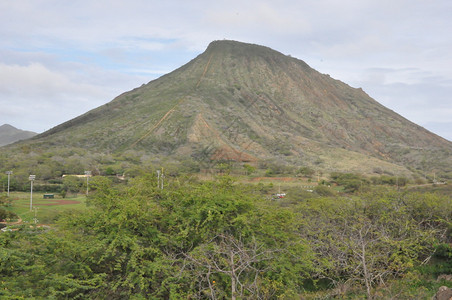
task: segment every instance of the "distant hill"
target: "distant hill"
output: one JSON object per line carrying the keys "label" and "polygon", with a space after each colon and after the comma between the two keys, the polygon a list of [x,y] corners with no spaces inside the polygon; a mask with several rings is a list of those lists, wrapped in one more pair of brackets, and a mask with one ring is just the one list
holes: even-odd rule
{"label": "distant hill", "polygon": [[282,164],[311,166],[321,170],[371,173],[383,170],[393,173],[409,173],[416,170],[424,171],[437,170],[452,172],[452,143],[409,121],[375,101],[361,89],[353,88],[313,69],[304,62],[263,46],[231,41],[215,41],[210,44],[206,51],[182,67],[147,84],[119,96],[109,103],[53,128],[24,143],[37,145],[40,149],[64,147],[76,147],[99,153],[121,153],[132,152],[159,157],[169,157],[179,160],[189,157],[200,162],[229,160],[253,163],[266,160],[273,160]]}
{"label": "distant hill", "polygon": [[29,131],[24,131],[16,128],[8,124],[5,124],[0,126],[0,146],[8,145],[17,141],[24,140],[33,137],[33,136],[37,135],[37,133]]}

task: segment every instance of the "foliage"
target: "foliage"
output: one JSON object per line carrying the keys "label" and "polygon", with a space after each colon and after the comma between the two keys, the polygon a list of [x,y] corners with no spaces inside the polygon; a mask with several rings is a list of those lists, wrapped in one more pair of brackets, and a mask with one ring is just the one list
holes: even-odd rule
{"label": "foliage", "polygon": [[408,178],[401,176],[394,176],[382,175],[378,177],[376,176],[371,177],[370,180],[374,185],[391,185],[401,187],[405,186],[408,182]]}
{"label": "foliage", "polygon": [[[278,264],[282,264],[294,270],[292,257],[284,257],[278,254],[287,250],[291,232],[287,230],[293,217],[290,212],[274,212],[252,194],[249,188],[233,186],[231,180],[227,177],[215,182],[200,183],[182,179],[166,190],[157,189],[154,184],[156,178],[148,176],[133,180],[128,187],[114,186],[106,179],[93,181],[92,185],[97,194],[88,200],[92,208],[83,215],[68,215],[60,221],[60,230],[47,233],[32,233],[34,246],[28,246],[25,256],[18,252],[21,244],[28,243],[26,236],[17,235],[15,239],[8,240],[4,255],[13,256],[16,264],[29,266],[26,271],[8,271],[8,265],[2,269],[2,274],[12,278],[19,272],[25,272],[21,279],[9,281],[4,284],[13,295],[44,297],[67,297],[76,298],[89,292],[90,297],[107,297],[111,299],[124,299],[133,294],[156,298],[177,297],[202,297],[212,283],[211,279],[216,278],[215,288],[209,292],[233,298],[247,296],[254,297],[260,293],[282,294],[287,292],[287,286],[295,289],[301,277],[291,278]],[[222,263],[229,253],[227,249],[237,250],[237,262],[232,265]],[[309,265],[299,265],[294,269],[309,270]],[[51,278],[38,276],[45,273],[52,273]],[[209,263],[220,266],[214,270],[209,268]],[[240,272],[232,272],[231,266],[235,265]],[[208,249],[221,249],[211,255]],[[304,247],[292,251],[302,254]],[[207,264],[202,257],[211,257]],[[32,256],[39,256],[37,260],[31,261]],[[43,251],[39,251],[39,245],[45,246]],[[42,290],[34,289],[38,286],[43,286]],[[223,257],[221,251],[226,251]]]}
{"label": "foliage", "polygon": [[315,170],[311,169],[310,167],[304,166],[302,167],[301,167],[297,170],[297,174],[299,174],[310,178],[315,174]]}
{"label": "foliage", "polygon": [[245,169],[246,173],[246,175],[250,175],[254,173],[256,170],[256,168],[255,167],[248,164],[244,164],[243,167]]}
{"label": "foliage", "polygon": [[4,205],[8,202],[7,201],[8,198],[6,194],[0,194],[0,205]]}
{"label": "foliage", "polygon": [[329,186],[321,185],[317,185],[314,189],[315,192],[321,196],[333,196],[335,195],[335,191]]}
{"label": "foliage", "polygon": [[5,209],[0,207],[0,221],[3,221],[7,219],[17,218],[17,215]]}
{"label": "foliage", "polygon": [[[4,221],[4,220],[13,218],[17,218],[17,216],[16,214],[1,207],[0,208],[0,221]],[[5,195],[7,194],[0,194],[0,206],[9,206],[10,204],[10,199]]]}
{"label": "foliage", "polygon": [[295,174],[295,170],[296,170],[294,166],[288,165],[280,161],[267,160],[265,161],[259,161],[259,168],[261,169],[265,169],[265,176],[287,175],[291,175]]}
{"label": "foliage", "polygon": [[348,173],[340,173],[334,172],[330,174],[330,175],[332,182],[335,183],[340,186],[343,186],[345,192],[350,193],[354,192],[360,189],[364,185],[368,184],[367,180],[363,177],[358,174]]}
{"label": "foliage", "polygon": [[84,182],[82,179],[74,176],[67,176],[63,178],[63,183],[62,190],[67,193],[68,192],[73,193],[77,194],[76,193],[80,192],[83,186]]}
{"label": "foliage", "polygon": [[[298,205],[299,212],[306,221],[300,228],[300,235],[305,239],[310,240],[314,251],[317,255],[316,264],[324,266],[318,275],[318,279],[328,279],[332,285],[346,284],[352,282],[359,282],[366,288],[366,292],[369,298],[373,297],[373,287],[392,279],[400,277],[422,261],[430,257],[435,251],[434,246],[435,240],[441,240],[445,229],[443,223],[436,220],[449,220],[452,212],[447,198],[434,195],[406,194],[380,189],[352,198],[325,198],[314,201],[305,202]],[[441,212],[434,207],[441,207]]]}
{"label": "foliage", "polygon": [[[163,190],[157,187],[154,174],[134,177],[126,184],[113,184],[109,178],[97,177],[90,181],[91,195],[88,200],[89,208],[82,213],[68,212],[60,218],[58,227],[48,230],[24,227],[19,230],[0,234],[0,297],[6,298],[67,299],[105,298],[112,299],[298,299],[308,293],[323,293],[324,297],[362,295],[372,299],[398,293],[415,298],[419,295],[425,295],[426,289],[416,294],[415,284],[425,286],[413,270],[432,257],[443,262],[450,258],[450,225],[452,213],[450,197],[428,193],[399,192],[385,187],[345,197],[299,193],[299,198],[286,203],[265,200],[266,188],[261,185],[240,185],[227,175],[212,181],[199,182],[191,177],[170,178]],[[412,287],[401,293],[394,281],[410,277],[417,278]],[[392,287],[382,292],[378,287],[384,284]]]}

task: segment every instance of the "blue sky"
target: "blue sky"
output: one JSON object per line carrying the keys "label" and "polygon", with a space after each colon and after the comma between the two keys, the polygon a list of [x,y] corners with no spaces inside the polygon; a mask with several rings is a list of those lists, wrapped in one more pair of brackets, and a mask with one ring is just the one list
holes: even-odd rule
{"label": "blue sky", "polygon": [[452,2],[448,0],[381,0],[377,1],[335,0],[317,0],[179,1],[129,0],[67,1],[45,0],[0,0],[0,125],[6,123],[21,129],[42,132],[110,101],[122,92],[135,88],[179,67],[203,52],[212,40],[229,39],[264,45],[303,60],[312,67],[352,86],[363,88],[371,97],[410,120],[452,141],[452,13]]}

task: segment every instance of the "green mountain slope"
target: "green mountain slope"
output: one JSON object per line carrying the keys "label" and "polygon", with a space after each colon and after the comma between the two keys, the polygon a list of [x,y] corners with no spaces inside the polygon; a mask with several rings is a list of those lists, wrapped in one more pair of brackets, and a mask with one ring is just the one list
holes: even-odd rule
{"label": "green mountain slope", "polygon": [[42,149],[53,147],[75,147],[87,149],[91,151],[120,153],[131,150],[149,154],[179,158],[190,156],[200,161],[229,160],[248,162],[270,159],[297,165],[312,165],[328,171],[348,171],[371,172],[376,168],[398,173],[407,173],[408,169],[452,171],[452,143],[420,127],[381,105],[362,91],[314,70],[301,60],[284,55],[267,47],[231,41],[215,41],[210,44],[206,51],[182,67],[156,80],[119,96],[109,103],[54,128],[34,138],[31,143]]}

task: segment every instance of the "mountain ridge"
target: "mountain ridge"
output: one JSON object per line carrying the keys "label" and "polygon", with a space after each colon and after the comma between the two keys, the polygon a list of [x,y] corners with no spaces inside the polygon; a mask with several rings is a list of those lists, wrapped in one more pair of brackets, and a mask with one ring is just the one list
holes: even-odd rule
{"label": "mountain ridge", "polygon": [[8,124],[4,124],[0,126],[0,147],[3,146],[14,143],[18,141],[30,138],[36,135],[37,135],[37,133],[29,131],[25,131]]}

